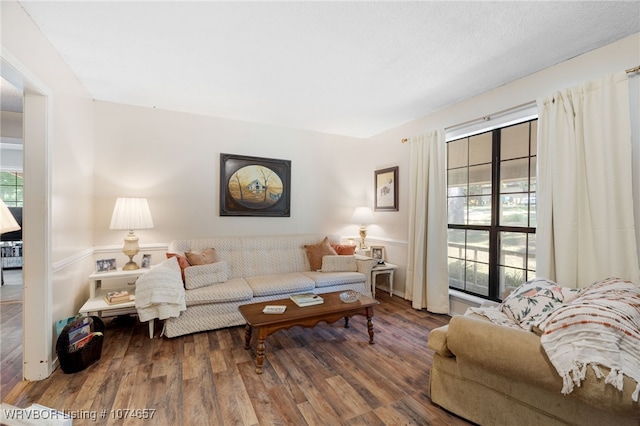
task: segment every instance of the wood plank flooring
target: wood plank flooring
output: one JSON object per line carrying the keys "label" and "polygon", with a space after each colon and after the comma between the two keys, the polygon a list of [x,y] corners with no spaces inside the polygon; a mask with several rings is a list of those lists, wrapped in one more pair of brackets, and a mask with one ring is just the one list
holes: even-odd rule
{"label": "wood plank flooring", "polygon": [[[374,321],[376,345],[369,345],[365,317],[353,317],[350,329],[345,329],[341,321],[328,325],[323,323],[311,329],[295,327],[277,332],[267,339],[267,355],[262,376],[255,373],[255,341],[251,350],[244,350],[244,327],[236,327],[175,338],[148,338],[147,325],[138,323],[136,317],[122,317],[112,321],[106,320],[105,342],[100,361],[80,373],[64,374],[59,368],[46,380],[35,382],[18,382],[11,391],[2,395],[2,402],[23,408],[36,403],[75,415],[74,425],[139,425],[144,423],[159,425],[465,425],[469,423],[430,403],[428,385],[432,353],[426,346],[429,330],[449,322],[449,317],[413,310],[408,301],[378,293],[381,304],[376,307]],[[130,415],[134,413],[152,418],[145,422]]]}

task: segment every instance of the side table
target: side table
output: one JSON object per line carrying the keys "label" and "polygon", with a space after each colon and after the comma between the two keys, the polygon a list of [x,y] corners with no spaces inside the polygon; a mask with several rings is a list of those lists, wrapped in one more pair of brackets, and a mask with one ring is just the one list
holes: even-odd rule
{"label": "side table", "polygon": [[398,265],[396,265],[386,262],[376,266],[372,269],[371,273],[372,291],[374,299],[375,295],[377,278],[380,274],[386,276],[387,286],[388,284],[390,296],[392,296],[393,290],[393,284],[394,272]]}
{"label": "side table", "polygon": [[[116,311],[135,308],[135,299],[128,302],[110,305],[105,301],[104,296],[110,291],[127,290],[131,294],[135,295],[135,280],[150,270],[142,267],[141,269],[125,271],[121,269],[113,271],[99,272],[95,272],[89,275],[90,285],[90,297],[80,309],[79,313],[87,315],[93,312],[97,312],[97,316],[102,317],[105,312]],[[108,290],[102,289],[102,281],[117,279],[132,279],[133,282],[128,282],[126,287],[110,288]],[[154,330],[154,320],[148,322],[150,338],[153,338]]]}

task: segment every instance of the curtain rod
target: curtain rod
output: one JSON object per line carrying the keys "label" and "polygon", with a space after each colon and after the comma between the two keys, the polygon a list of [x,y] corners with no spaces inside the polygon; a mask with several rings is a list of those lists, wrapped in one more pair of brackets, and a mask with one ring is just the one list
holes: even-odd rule
{"label": "curtain rod", "polygon": [[[511,108],[493,113],[489,115],[478,118],[472,119],[465,122],[450,126],[445,128],[445,131],[449,131],[477,123],[486,122],[494,118],[497,118],[506,114],[512,113],[519,110],[523,110],[530,107],[535,104],[535,100],[531,102],[527,102]],[[401,138],[401,143],[409,142],[410,138]]]}
{"label": "curtain rod", "polygon": [[[458,127],[471,124],[471,123],[481,121],[486,121],[491,118],[488,115],[487,117],[483,117],[479,119],[470,120],[464,123],[461,123],[450,128],[446,128],[445,130],[449,130],[452,128]],[[640,73],[640,65],[626,70],[626,74]],[[409,138],[402,138],[401,141],[403,144],[409,141]],[[516,109],[527,105],[528,104],[524,104],[514,108],[512,109]],[[492,115],[496,116],[494,115],[498,115],[501,113],[497,113]]]}
{"label": "curtain rod", "polygon": [[640,71],[640,66],[636,66],[636,67],[628,69],[626,71],[627,74],[638,73],[636,72]]}

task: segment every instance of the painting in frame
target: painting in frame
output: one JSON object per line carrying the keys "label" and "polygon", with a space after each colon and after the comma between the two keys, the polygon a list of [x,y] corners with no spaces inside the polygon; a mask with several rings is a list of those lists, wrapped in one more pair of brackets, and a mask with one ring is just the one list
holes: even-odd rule
{"label": "painting in frame", "polygon": [[277,217],[290,217],[291,181],[291,160],[286,160],[266,158],[220,153],[220,216],[254,216]]}
{"label": "painting in frame", "polygon": [[374,209],[376,211],[398,211],[398,166],[374,171],[375,198]]}

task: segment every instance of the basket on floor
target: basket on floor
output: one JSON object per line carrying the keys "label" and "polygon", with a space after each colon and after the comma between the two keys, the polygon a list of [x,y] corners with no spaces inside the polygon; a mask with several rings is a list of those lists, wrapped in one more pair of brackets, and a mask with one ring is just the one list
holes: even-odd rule
{"label": "basket on floor", "polygon": [[[62,370],[66,373],[75,373],[83,370],[100,359],[104,338],[105,324],[98,316],[91,316],[89,317],[81,317],[71,322],[64,327],[57,340],[56,345],[56,351],[60,364]],[[86,343],[77,341],[77,337],[81,337],[80,331],[86,331],[86,326],[85,321],[88,325],[88,329],[90,336],[86,339]],[[82,337],[86,337],[86,333],[82,333]]]}

